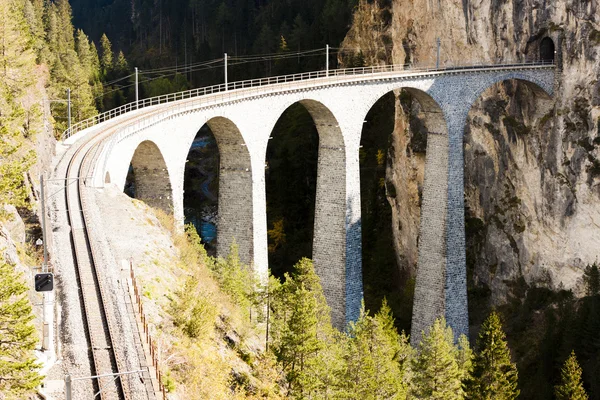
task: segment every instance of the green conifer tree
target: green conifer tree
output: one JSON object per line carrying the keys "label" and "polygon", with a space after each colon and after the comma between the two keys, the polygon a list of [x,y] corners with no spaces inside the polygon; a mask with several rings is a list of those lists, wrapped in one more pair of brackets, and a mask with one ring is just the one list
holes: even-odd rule
{"label": "green conifer tree", "polygon": [[122,51],[119,51],[115,65],[115,69],[118,74],[123,75],[127,74],[129,70],[129,65]]}
{"label": "green conifer tree", "polygon": [[[83,32],[77,34],[77,42],[74,36],[74,30],[71,20],[71,9],[67,0],[59,0],[55,3],[48,3],[46,11],[46,37],[50,51],[46,53],[48,58],[44,61],[50,65],[50,84],[49,93],[51,97],[65,99],[67,88],[71,89],[72,112],[73,122],[93,116],[97,113],[90,78],[90,69],[88,65],[91,61],[92,54],[88,55],[84,49],[87,38]],[[53,106],[54,115],[58,117],[55,126],[59,135],[66,127],[66,121],[67,111],[65,103],[58,103]]]}
{"label": "green conifer tree", "polygon": [[583,388],[582,379],[582,370],[578,362],[574,351],[572,351],[565,363],[561,371],[561,383],[555,387],[555,392],[557,400],[587,400],[588,396]]}
{"label": "green conifer tree", "polygon": [[34,327],[31,322],[33,318],[31,306],[27,294],[28,287],[23,283],[22,276],[14,271],[14,267],[8,264],[0,257],[0,394],[5,395],[1,398],[14,399],[20,399],[27,398],[41,382],[41,378],[37,371],[39,367],[32,356],[37,340]]}
{"label": "green conifer tree", "polygon": [[31,33],[25,18],[25,11],[22,2],[15,0],[5,0],[0,3],[0,79],[6,91],[2,94],[2,98],[10,101],[17,98],[23,93],[25,88],[29,86],[33,83],[33,69],[35,65],[35,55],[32,49]]}
{"label": "green conifer tree", "polygon": [[106,35],[107,34],[103,34],[100,40],[100,67],[102,76],[105,77],[113,70],[113,55],[111,42]]}
{"label": "green conifer tree", "polygon": [[0,205],[9,203],[19,207],[27,207],[28,188],[25,184],[25,172],[35,161],[35,153],[27,151],[23,145],[24,137],[33,133],[28,124],[28,115],[34,114],[35,109],[31,107],[27,108],[21,98],[34,83],[35,56],[30,39],[31,35],[26,21],[23,3],[17,0],[0,1],[0,178]]}
{"label": "green conifer tree", "polygon": [[100,80],[101,76],[101,71],[100,60],[98,54],[97,48],[93,40],[90,44],[90,51],[91,65],[93,77],[92,92],[95,102],[96,109],[103,110],[103,99],[104,88]]}
{"label": "green conifer tree", "polygon": [[89,45],[89,51],[92,70],[92,72],[94,76],[94,81],[99,81],[100,79],[100,62],[96,45],[92,40]]}
{"label": "green conifer tree", "polygon": [[586,288],[586,294],[589,296],[593,296],[600,295],[600,269],[597,263],[587,266],[584,272],[584,276],[583,277]]}
{"label": "green conifer tree", "polygon": [[76,32],[75,48],[81,64],[82,66],[88,73],[90,81],[92,81],[94,76],[93,61],[93,56],[91,52],[89,40],[87,36],[80,28]]}
{"label": "green conifer tree", "polygon": [[511,400],[517,398],[519,394],[518,385],[518,373],[515,364],[511,362],[510,353],[501,324],[500,317],[496,312],[492,312],[484,322],[480,330],[477,342],[472,377],[468,383],[468,393],[470,399],[483,400]]}
{"label": "green conifer tree", "polygon": [[335,373],[340,367],[341,354],[336,345],[329,315],[329,310],[320,283],[319,278],[316,274],[311,260],[304,258],[298,262],[292,275],[286,274],[286,280],[279,289],[272,302],[273,316],[271,326],[271,347],[286,378],[288,395],[297,398],[326,398],[336,385]]}
{"label": "green conifer tree", "polygon": [[342,381],[343,389],[338,397],[345,399],[406,399],[408,392],[407,374],[410,364],[412,351],[406,335],[398,333],[394,325],[394,320],[390,308],[384,299],[381,310],[373,317],[362,307],[359,319],[350,325],[345,355],[346,369]]}
{"label": "green conifer tree", "polygon": [[411,391],[412,396],[420,399],[441,400],[458,400],[466,398],[462,383],[465,373],[461,364],[461,356],[459,348],[454,345],[454,336],[451,328],[446,325],[445,318],[437,319],[427,334],[423,338],[418,348],[418,355],[412,362],[413,375]]}

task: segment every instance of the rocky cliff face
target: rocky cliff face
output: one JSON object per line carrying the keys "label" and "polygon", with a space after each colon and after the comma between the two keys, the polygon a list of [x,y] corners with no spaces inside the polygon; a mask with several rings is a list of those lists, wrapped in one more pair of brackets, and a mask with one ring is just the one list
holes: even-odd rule
{"label": "rocky cliff face", "polygon": [[[523,277],[527,282],[580,291],[582,268],[598,259],[600,251],[600,9],[598,0],[461,0],[382,0],[371,3],[362,0],[356,11],[353,24],[344,42],[344,62],[361,51],[367,64],[382,63],[435,65],[436,38],[440,38],[440,60],[442,65],[538,60],[543,39],[550,37],[556,47],[557,77],[556,95],[549,103],[535,98],[524,84],[508,82],[489,88],[472,108],[465,131],[465,187],[468,266],[478,287],[490,287],[493,303],[501,303],[507,298],[507,282]],[[420,207],[420,190],[422,183],[425,147],[417,144],[424,136],[417,103],[398,100],[396,107],[396,125],[388,155],[387,182],[395,186],[394,197],[387,196],[392,207],[395,250],[401,267],[415,273]]]}

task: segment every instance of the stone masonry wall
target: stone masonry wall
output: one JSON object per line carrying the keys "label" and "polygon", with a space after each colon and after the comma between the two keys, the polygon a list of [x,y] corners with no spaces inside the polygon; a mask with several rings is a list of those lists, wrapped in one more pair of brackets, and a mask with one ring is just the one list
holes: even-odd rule
{"label": "stone masonry wall", "polygon": [[151,206],[162,210],[168,213],[172,213],[172,190],[166,165],[159,149],[155,144],[149,141],[143,141],[136,150],[131,161],[134,174],[135,197],[143,201]]}

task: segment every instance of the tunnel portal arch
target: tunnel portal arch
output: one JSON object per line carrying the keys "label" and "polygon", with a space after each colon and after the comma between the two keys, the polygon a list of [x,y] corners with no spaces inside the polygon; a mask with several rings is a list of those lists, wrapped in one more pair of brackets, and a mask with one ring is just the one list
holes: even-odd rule
{"label": "tunnel portal arch", "polygon": [[555,59],[555,48],[554,41],[549,37],[545,37],[540,44],[540,60],[549,63],[553,63]]}

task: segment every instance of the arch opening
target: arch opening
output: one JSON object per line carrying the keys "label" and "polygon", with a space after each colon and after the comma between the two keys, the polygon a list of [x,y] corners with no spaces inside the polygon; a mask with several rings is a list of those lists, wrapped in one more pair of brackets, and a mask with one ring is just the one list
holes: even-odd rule
{"label": "arch opening", "polygon": [[[435,190],[427,182],[439,184],[446,181],[447,169],[438,161],[444,159],[444,149],[447,145],[447,126],[442,112],[436,101],[423,91],[412,88],[403,88],[387,93],[372,105],[365,119],[361,136],[360,160],[363,276],[364,298],[366,307],[372,311],[379,310],[385,297],[392,310],[398,328],[410,333],[416,311],[413,302],[417,288],[417,263],[433,271],[431,277],[443,281],[443,246],[431,239],[439,236],[440,227],[432,222],[443,222],[445,218],[442,206],[446,192],[441,186]],[[432,297],[427,300],[437,307],[433,310],[427,310],[429,314],[443,313],[443,309]],[[422,253],[421,245],[424,241],[433,242],[427,246],[428,252]],[[422,220],[426,214],[431,223],[423,225]],[[423,203],[428,192],[429,201]],[[423,320],[422,316],[418,316],[419,321]]]}
{"label": "arch opening", "polygon": [[165,161],[159,148],[154,142],[147,140],[140,143],[134,153],[129,168],[124,188],[124,192],[131,197],[141,200],[152,207],[160,209],[168,213],[172,213],[173,208],[172,189],[168,170]]}
{"label": "arch opening", "polygon": [[183,202],[185,223],[194,225],[209,255],[216,256],[219,185],[219,171],[220,155],[216,139],[208,124],[204,124],[198,131],[191,145],[187,156],[184,173],[184,197]]}
{"label": "arch opening", "polygon": [[555,48],[554,41],[549,37],[545,37],[540,44],[540,60],[544,62],[550,63],[554,62],[555,58]]}
{"label": "arch opening", "polygon": [[314,121],[307,109],[299,103],[295,103],[286,109],[275,124],[267,147],[265,176],[267,209],[268,247],[269,266],[273,275],[282,278],[286,272],[291,272],[293,265],[303,257],[312,258],[314,231],[314,220],[318,159],[319,136]]}
{"label": "arch opening", "polygon": [[[493,303],[503,301],[502,297],[522,279],[524,264],[530,270],[534,269],[533,262],[549,262],[541,257],[531,259],[527,254],[538,253],[533,242],[524,248],[528,232],[543,232],[545,217],[537,199],[548,197],[539,172],[550,168],[554,151],[550,142],[543,132],[549,131],[554,112],[552,100],[546,91],[535,83],[524,79],[507,79],[499,81],[478,93],[478,97],[471,107],[465,121],[464,144],[464,216],[468,306],[470,324],[478,327],[489,314]],[[515,331],[508,320],[505,328],[508,332]],[[538,254],[548,254],[548,249],[543,247]]]}
{"label": "arch opening", "polygon": [[288,106],[275,125],[267,150],[267,171],[266,175],[269,248],[269,264],[275,276],[286,273],[302,257],[312,258],[316,272],[320,277],[325,296],[330,307],[333,325],[342,330],[346,324],[346,197],[345,145],[340,127],[332,112],[323,104],[313,100],[305,99]]}
{"label": "arch opening", "polygon": [[[192,143],[190,151],[203,153],[198,159],[191,154],[196,163],[186,169],[186,176],[184,180],[184,187],[191,188],[190,198],[199,193],[205,198],[203,205],[207,208],[201,218],[215,225],[216,232],[211,232],[212,227],[206,227],[204,241],[208,241],[207,235],[216,234],[216,239],[211,239],[209,248],[221,257],[227,257],[235,243],[240,262],[250,265],[253,259],[253,198],[252,171],[250,155],[242,135],[237,126],[229,119],[222,117],[214,117],[197,131],[196,140]],[[211,132],[214,140],[211,144]],[[216,219],[214,214],[216,208]]]}

